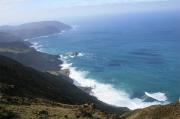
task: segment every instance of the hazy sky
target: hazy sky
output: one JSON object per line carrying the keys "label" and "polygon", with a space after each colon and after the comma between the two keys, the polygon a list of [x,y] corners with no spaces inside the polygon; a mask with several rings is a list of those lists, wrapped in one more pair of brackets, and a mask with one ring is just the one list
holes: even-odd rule
{"label": "hazy sky", "polygon": [[160,10],[173,10],[180,9],[180,0],[0,0],[0,25],[5,24],[11,24],[25,22],[41,20],[54,20],[52,19],[66,21],[81,18],[98,16],[102,15],[115,14],[121,14],[135,12],[142,12]]}

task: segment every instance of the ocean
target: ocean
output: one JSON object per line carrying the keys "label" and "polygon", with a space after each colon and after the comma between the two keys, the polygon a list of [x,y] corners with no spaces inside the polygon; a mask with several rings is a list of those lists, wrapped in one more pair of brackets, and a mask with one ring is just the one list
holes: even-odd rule
{"label": "ocean", "polygon": [[[74,85],[93,87],[91,95],[95,96],[102,101],[112,105],[126,107],[133,109],[141,108],[156,104],[165,104],[179,100],[180,94],[180,21],[180,14],[175,11],[166,11],[164,12],[151,12],[131,14],[115,15],[91,18],[70,24],[73,28],[71,30],[52,35],[29,39],[29,41],[33,43],[35,48],[40,51],[60,55],[60,59],[65,63],[61,67],[71,69],[70,77],[74,79]],[[72,56],[70,52],[79,52],[78,56]]]}

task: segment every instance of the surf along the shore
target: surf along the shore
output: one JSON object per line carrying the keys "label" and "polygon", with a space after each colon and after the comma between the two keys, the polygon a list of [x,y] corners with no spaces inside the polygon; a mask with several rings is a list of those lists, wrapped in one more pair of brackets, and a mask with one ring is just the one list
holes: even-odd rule
{"label": "surf along the shore", "polygon": [[[61,64],[61,70],[67,69],[68,71],[69,69],[69,77],[73,79],[74,85],[78,86],[79,87],[86,87],[91,88],[90,95],[92,95],[96,97],[100,100],[106,103],[111,105],[123,107],[127,107],[132,110],[135,109],[147,107],[151,105],[163,104],[167,104],[168,103],[167,98],[165,94],[160,92],[159,93],[153,92],[155,93],[150,93],[144,92],[144,97],[142,98],[131,98],[131,96],[126,92],[122,90],[119,90],[115,88],[110,84],[104,84],[99,82],[95,79],[89,78],[87,78],[88,71],[84,71],[80,70],[79,71],[77,67],[72,66],[72,62],[71,62],[68,60],[77,57],[82,57],[86,55],[86,53],[76,52],[70,52],[62,54],[61,53],[59,60],[63,61],[63,64]],[[30,47],[34,47],[37,51],[43,52],[43,50],[41,48],[44,46],[36,41],[36,38],[33,38],[32,46]],[[151,98],[154,100],[152,101],[146,101],[147,98]],[[60,35],[63,33],[58,33],[60,34],[56,34],[56,35]],[[161,101],[162,95],[164,100],[162,100]],[[44,37],[47,38],[51,36],[49,36]],[[31,42],[31,39],[27,40]],[[160,93],[162,94],[160,95],[156,95]],[[39,38],[38,36],[37,40]],[[43,37],[42,37],[40,38],[45,38]]]}
{"label": "surf along the shore", "polygon": [[[86,54],[82,53],[78,53],[80,54],[76,56],[66,55],[60,55],[60,60],[64,61],[63,62],[62,66],[61,64],[62,69],[68,69],[70,72],[69,77],[73,79],[74,81],[74,85],[78,86],[87,87],[91,87],[92,89],[90,95],[92,95],[96,97],[100,100],[108,104],[115,105],[113,106],[127,107],[131,109],[135,109],[147,107],[151,105],[163,104],[167,104],[167,98],[164,93],[154,93],[154,95],[153,97],[146,94],[150,94],[146,92],[145,91],[145,96],[152,97],[150,98],[156,99],[152,102],[146,102],[145,99],[135,98],[130,98],[130,94],[129,96],[128,93],[116,89],[112,86],[113,85],[100,83],[94,79],[88,78],[87,77],[88,71],[82,71],[77,69],[77,67],[73,67],[71,63],[67,60],[70,58],[78,57],[82,57]],[[160,99],[163,98],[163,100]],[[151,95],[153,95],[152,93]]]}

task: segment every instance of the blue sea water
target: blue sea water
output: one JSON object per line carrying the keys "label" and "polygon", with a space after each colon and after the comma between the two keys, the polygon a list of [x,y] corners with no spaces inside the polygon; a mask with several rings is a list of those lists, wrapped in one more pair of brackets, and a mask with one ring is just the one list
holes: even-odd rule
{"label": "blue sea water", "polygon": [[[93,86],[92,95],[107,103],[118,106],[125,106],[134,109],[144,107],[155,104],[164,104],[170,102],[177,101],[180,96],[180,22],[180,15],[176,12],[172,11],[170,12],[164,12],[131,14],[117,15],[99,17],[77,22],[72,25],[74,27],[72,30],[61,33],[48,36],[31,39],[29,41],[40,44],[39,49],[44,52],[49,52],[47,53],[62,55],[64,63],[63,68],[67,67],[71,69],[70,77],[74,78],[80,86]],[[76,51],[83,53],[78,57],[71,57],[67,56],[66,52],[73,52]]]}

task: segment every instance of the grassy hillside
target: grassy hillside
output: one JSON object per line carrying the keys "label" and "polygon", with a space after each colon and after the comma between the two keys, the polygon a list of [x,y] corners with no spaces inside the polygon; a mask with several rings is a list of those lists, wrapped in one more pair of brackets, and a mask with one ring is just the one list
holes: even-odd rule
{"label": "grassy hillside", "polygon": [[22,41],[22,39],[15,36],[11,34],[7,33],[1,33],[0,31],[0,55],[3,55],[13,59],[20,62],[25,65],[29,66],[38,70],[45,71],[57,71],[60,69],[59,65],[62,64],[62,61],[58,60],[59,56],[57,55],[53,55],[36,51],[35,49],[30,47],[32,44],[28,42]]}
{"label": "grassy hillside", "polygon": [[98,100],[94,97],[90,96],[86,93],[84,92],[80,89],[75,86],[67,80],[65,79],[68,77],[60,76],[58,77],[47,73],[43,73],[35,70],[31,68],[24,66],[21,64],[15,61],[10,59],[3,56],[0,56],[0,79],[1,89],[0,89],[2,96],[13,96],[30,98],[39,98],[49,100],[66,104],[70,104],[74,105],[76,104],[93,103],[95,104],[97,109],[111,113],[112,112],[121,114],[128,110],[126,109],[128,108],[119,108],[108,105]]}
{"label": "grassy hillside", "polygon": [[166,105],[158,105],[152,106],[142,109],[135,110],[131,112],[126,113],[123,117],[122,115],[122,118],[127,119],[180,119],[180,103],[179,102],[175,103]]}
{"label": "grassy hillside", "polygon": [[16,42],[12,42],[4,43],[5,42],[0,43],[0,55],[2,55],[13,59],[22,63],[23,64],[36,69],[38,70],[45,71],[56,71],[60,70],[60,69],[59,65],[62,64],[62,61],[58,60],[59,56],[57,55],[53,55],[36,51],[35,49],[30,47],[30,43],[21,41],[14,41]]}
{"label": "grassy hillside", "polygon": [[96,109],[96,107],[91,104],[75,105],[70,105],[54,102],[49,101],[45,100],[35,99],[36,100],[26,98],[14,97],[6,97],[2,99],[1,98],[0,111],[0,119],[16,119],[14,118],[23,119],[30,119],[28,118],[35,119],[67,119],[65,118],[72,119],[115,119],[119,117],[117,116],[119,115],[115,114],[106,113],[100,110]]}

